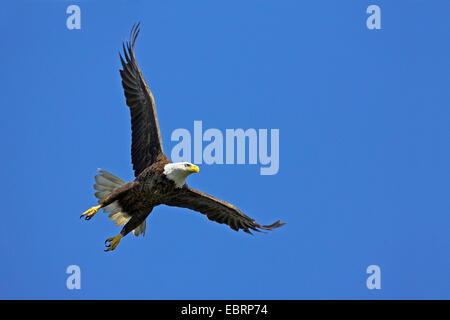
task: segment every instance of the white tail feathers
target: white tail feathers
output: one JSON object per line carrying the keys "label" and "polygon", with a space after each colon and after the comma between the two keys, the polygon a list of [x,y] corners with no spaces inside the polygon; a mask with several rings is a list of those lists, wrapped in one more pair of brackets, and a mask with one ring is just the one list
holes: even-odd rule
{"label": "white tail feathers", "polygon": [[[127,183],[126,182],[110,173],[102,169],[98,169],[99,174],[95,176],[95,180],[94,189],[99,190],[94,195],[100,200],[106,197],[110,193],[117,188]],[[123,211],[118,202],[115,201],[107,206],[103,207],[104,212],[109,212],[109,219],[114,220],[115,226],[120,226],[127,223],[131,218],[125,211]],[[135,236],[142,234],[143,236],[145,234],[146,226],[145,219],[139,226],[132,231]]]}

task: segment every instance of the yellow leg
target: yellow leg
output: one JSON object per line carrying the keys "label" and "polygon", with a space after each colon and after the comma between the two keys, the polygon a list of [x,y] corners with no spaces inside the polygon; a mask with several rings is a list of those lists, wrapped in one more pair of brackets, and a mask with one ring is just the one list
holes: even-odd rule
{"label": "yellow leg", "polygon": [[105,251],[111,251],[115,249],[119,243],[121,239],[123,236],[124,235],[120,234],[114,237],[110,238],[108,238],[105,242],[106,247]]}
{"label": "yellow leg", "polygon": [[98,211],[101,207],[99,204],[98,206],[96,206],[92,207],[83,213],[82,214],[80,217],[80,218],[85,217],[86,220],[90,220]]}

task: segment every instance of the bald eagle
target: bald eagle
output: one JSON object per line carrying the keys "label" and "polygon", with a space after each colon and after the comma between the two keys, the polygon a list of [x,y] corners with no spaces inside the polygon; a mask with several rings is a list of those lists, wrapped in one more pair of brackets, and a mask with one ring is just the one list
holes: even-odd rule
{"label": "bald eagle", "polygon": [[106,171],[98,168],[99,174],[95,176],[94,188],[98,191],[94,194],[98,199],[98,205],[86,210],[80,217],[89,220],[101,209],[109,213],[109,217],[118,226],[125,225],[118,236],[109,238],[105,241],[106,251],[114,250],[122,238],[132,231],[135,236],[146,233],[146,219],[155,206],[163,205],[187,208],[205,214],[209,220],[228,225],[232,229],[236,231],[241,229],[245,232],[252,234],[250,230],[257,231],[277,228],[285,224],[278,221],[270,225],[261,225],[230,204],[197,190],[188,187],[185,180],[190,174],[199,172],[199,167],[189,162],[172,163],[164,153],[161,138],[156,112],[154,99],[141,72],[134,55],[134,46],[140,30],[139,23],[131,29],[129,41],[123,44],[124,56],[119,54],[123,70],[120,71],[127,106],[129,107],[131,118],[132,140],[131,155],[135,177],[134,181],[128,183]]}

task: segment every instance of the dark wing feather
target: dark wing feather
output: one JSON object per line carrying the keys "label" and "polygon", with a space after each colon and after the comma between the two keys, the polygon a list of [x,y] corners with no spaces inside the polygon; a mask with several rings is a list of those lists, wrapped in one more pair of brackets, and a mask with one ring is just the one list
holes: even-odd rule
{"label": "dark wing feather", "polygon": [[201,213],[206,215],[208,219],[220,223],[224,223],[230,226],[232,229],[237,231],[241,229],[245,232],[252,234],[249,229],[254,231],[271,230],[279,227],[285,224],[278,221],[270,225],[260,225],[253,219],[249,217],[232,205],[202,192],[188,187],[184,187],[174,196],[165,202],[166,205],[187,208]]}
{"label": "dark wing feather", "polygon": [[137,64],[134,54],[134,50],[135,42],[140,30],[139,23],[132,28],[129,41],[123,44],[124,58],[119,54],[123,69],[120,73],[126,99],[126,105],[130,108],[132,137],[132,145],[131,152],[133,167],[136,177],[146,168],[156,161],[159,155],[163,153],[162,142],[156,112],[154,99]]}

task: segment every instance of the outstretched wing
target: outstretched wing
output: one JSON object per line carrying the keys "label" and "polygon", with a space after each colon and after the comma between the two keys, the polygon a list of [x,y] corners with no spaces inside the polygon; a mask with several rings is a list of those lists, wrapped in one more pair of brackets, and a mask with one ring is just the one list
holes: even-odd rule
{"label": "outstretched wing", "polygon": [[132,136],[132,145],[131,152],[133,168],[137,177],[142,171],[153,163],[163,151],[161,137],[156,112],[154,99],[137,64],[134,54],[134,50],[135,42],[140,30],[139,23],[132,28],[129,41],[123,44],[124,58],[119,53],[123,69],[120,72],[127,105],[130,109]]}
{"label": "outstretched wing", "polygon": [[208,219],[220,223],[224,223],[230,226],[234,230],[238,231],[241,229],[245,232],[252,234],[249,229],[254,231],[271,230],[284,225],[286,223],[280,223],[279,220],[270,225],[260,225],[253,219],[249,217],[232,205],[202,192],[188,187],[185,187],[180,189],[178,193],[165,202],[166,205],[186,208],[197,211],[206,215]]}

